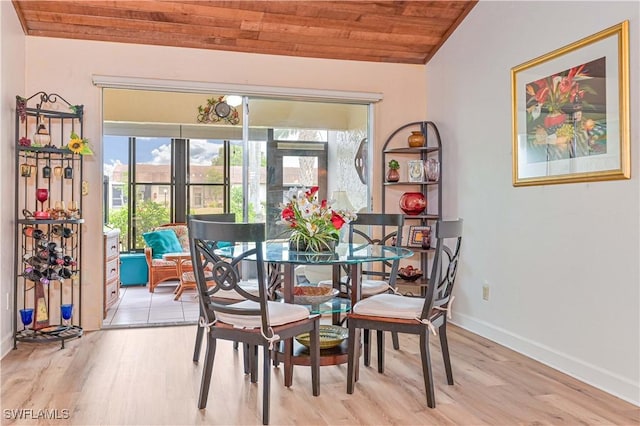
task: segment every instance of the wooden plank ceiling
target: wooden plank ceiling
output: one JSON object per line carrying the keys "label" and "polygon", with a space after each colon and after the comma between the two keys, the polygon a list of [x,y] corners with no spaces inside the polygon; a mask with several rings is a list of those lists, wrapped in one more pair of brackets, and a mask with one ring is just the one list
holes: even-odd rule
{"label": "wooden plank ceiling", "polygon": [[477,1],[266,1],[153,1],[12,0],[26,35],[36,36],[171,46],[305,57],[413,64],[425,64],[467,15]]}

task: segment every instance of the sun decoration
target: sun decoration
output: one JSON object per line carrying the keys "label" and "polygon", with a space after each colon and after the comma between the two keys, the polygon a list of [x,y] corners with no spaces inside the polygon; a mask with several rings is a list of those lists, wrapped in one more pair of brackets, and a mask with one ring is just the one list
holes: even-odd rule
{"label": "sun decoration", "polygon": [[198,106],[198,110],[197,121],[200,123],[216,123],[222,121],[224,121],[232,125],[237,125],[240,121],[238,112],[235,107],[232,106],[227,103],[224,96],[219,96],[217,99],[213,98],[207,99],[207,103],[206,106]]}
{"label": "sun decoration", "polygon": [[77,154],[84,155],[93,155],[93,152],[90,147],[88,139],[79,137],[75,132],[72,132],[70,136],[71,138],[67,146],[68,149]]}

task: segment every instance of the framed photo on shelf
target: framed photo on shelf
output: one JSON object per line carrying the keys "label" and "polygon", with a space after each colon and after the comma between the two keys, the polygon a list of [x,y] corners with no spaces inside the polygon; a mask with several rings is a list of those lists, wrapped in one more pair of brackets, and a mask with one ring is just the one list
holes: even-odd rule
{"label": "framed photo on shelf", "polygon": [[408,176],[408,182],[423,182],[424,178],[424,166],[422,160],[410,160],[407,162],[408,166],[407,170]]}
{"label": "framed photo on shelf", "polygon": [[538,185],[607,180],[630,179],[629,77],[629,21],[624,21],[614,26],[511,68],[513,152],[512,162],[514,186]]}
{"label": "framed photo on shelf", "polygon": [[431,234],[431,226],[410,226],[408,238],[406,242],[407,246],[411,247],[415,247],[430,248]]}

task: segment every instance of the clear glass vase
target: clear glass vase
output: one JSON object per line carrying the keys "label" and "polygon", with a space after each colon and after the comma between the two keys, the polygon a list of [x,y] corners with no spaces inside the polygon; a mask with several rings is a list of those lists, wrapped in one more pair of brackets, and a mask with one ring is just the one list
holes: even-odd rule
{"label": "clear glass vase", "polygon": [[438,181],[440,176],[440,164],[438,160],[434,158],[430,158],[425,161],[425,173],[428,181]]}

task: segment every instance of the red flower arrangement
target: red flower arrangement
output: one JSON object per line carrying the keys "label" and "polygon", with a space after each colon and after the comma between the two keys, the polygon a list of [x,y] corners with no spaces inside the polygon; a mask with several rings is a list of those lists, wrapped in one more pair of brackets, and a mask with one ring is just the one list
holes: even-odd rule
{"label": "red flower arrangement", "polygon": [[281,205],[281,220],[276,223],[287,225],[292,231],[289,239],[293,247],[301,250],[320,251],[328,249],[331,245],[339,240],[340,230],[343,226],[356,218],[355,213],[345,210],[334,210],[326,199],[319,201],[317,193],[319,188],[315,186],[307,190],[298,188],[291,189],[286,196],[288,201]]}

